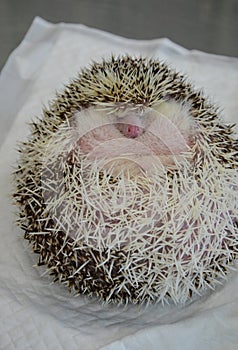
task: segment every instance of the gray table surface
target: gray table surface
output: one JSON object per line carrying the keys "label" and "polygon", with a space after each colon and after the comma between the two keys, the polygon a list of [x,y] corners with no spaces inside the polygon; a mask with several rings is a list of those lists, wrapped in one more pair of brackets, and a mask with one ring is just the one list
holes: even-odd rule
{"label": "gray table surface", "polygon": [[66,22],[80,23],[126,37],[138,39],[148,39],[166,37],[183,46],[190,49],[198,49],[211,53],[232,56],[238,56],[238,0],[121,0],[27,0],[0,0],[0,69],[2,68],[12,50],[19,45],[35,16],[40,16],[47,20],[56,23],[61,21]]}

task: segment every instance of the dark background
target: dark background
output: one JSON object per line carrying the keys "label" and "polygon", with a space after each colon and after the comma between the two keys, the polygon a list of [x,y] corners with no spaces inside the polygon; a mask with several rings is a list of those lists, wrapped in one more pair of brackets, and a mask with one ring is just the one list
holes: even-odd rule
{"label": "dark background", "polygon": [[166,37],[187,48],[197,49],[211,53],[232,56],[238,56],[238,0],[113,0],[0,0],[0,69],[2,68],[10,53],[22,40],[32,21],[35,16],[40,16],[52,22],[69,22],[80,23],[130,38],[141,39],[148,39]]}

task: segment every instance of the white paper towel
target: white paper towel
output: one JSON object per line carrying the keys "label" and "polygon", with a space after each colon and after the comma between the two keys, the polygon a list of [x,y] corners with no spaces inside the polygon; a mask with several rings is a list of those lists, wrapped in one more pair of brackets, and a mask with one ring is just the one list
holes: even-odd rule
{"label": "white paper towel", "polygon": [[29,132],[27,124],[33,117],[41,115],[42,106],[55,96],[56,90],[61,90],[77,73],[83,67],[89,65],[92,61],[124,53],[161,59],[189,77],[197,88],[204,88],[205,93],[223,109],[223,118],[230,122],[237,122],[238,98],[238,59],[212,55],[196,51],[189,51],[165,39],[142,41],[127,39],[76,24],[51,24],[37,17],[20,46],[13,52],[1,73],[0,80],[1,129],[0,170],[0,213],[1,217],[0,274],[0,349],[29,349],[126,350],[150,350],[190,349],[217,350],[224,349],[233,350],[238,349],[238,273],[234,274],[223,287],[185,307],[165,306],[158,305],[144,309],[135,306],[121,307],[100,305],[97,301],[81,297],[71,297],[63,286],[50,284],[50,279],[47,275],[41,276],[45,268],[32,268],[37,261],[37,255],[33,254],[22,237],[23,233],[14,223],[15,218],[13,206],[9,194],[12,188],[11,177],[12,168],[16,163],[17,154],[16,149],[18,140],[24,140]]}

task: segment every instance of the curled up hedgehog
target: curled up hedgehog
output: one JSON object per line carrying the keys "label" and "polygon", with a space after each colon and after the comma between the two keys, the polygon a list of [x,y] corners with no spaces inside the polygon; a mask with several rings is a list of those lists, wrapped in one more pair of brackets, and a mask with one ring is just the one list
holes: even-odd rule
{"label": "curled up hedgehog", "polygon": [[238,142],[235,137],[232,125],[227,125],[222,122],[216,108],[181,75],[158,61],[125,56],[94,64],[84,70],[43,111],[43,117],[33,123],[29,139],[20,146],[19,164],[14,174],[16,188],[13,196],[19,207],[19,223],[35,252],[39,255],[39,265],[45,265],[55,281],[59,281],[68,286],[74,293],[94,295],[107,302],[128,303],[163,302],[185,303],[193,297],[215,287],[225,279],[230,270],[234,268],[238,253],[237,206],[237,192]]}

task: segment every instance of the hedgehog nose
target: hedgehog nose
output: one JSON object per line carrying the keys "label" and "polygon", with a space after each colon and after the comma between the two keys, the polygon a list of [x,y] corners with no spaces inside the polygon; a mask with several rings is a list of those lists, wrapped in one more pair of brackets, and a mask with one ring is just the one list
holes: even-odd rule
{"label": "hedgehog nose", "polygon": [[139,136],[140,135],[142,131],[140,127],[136,125],[132,125],[128,124],[126,130],[126,135],[124,135],[132,138],[135,138]]}

